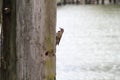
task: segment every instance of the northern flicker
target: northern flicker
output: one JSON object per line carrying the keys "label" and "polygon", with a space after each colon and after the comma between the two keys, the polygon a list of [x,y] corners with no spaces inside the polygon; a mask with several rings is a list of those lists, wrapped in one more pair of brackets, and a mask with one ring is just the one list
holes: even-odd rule
{"label": "northern flicker", "polygon": [[64,31],[64,29],[62,28],[60,28],[60,32],[59,30],[56,34],[56,45],[59,45],[62,35]]}

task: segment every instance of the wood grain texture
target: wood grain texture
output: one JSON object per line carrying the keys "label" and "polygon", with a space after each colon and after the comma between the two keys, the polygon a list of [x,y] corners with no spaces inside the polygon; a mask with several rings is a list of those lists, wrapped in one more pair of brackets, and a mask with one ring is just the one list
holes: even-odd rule
{"label": "wood grain texture", "polygon": [[56,0],[17,0],[17,38],[17,69],[18,79],[16,80],[55,80],[56,72],[56,65],[55,46],[55,34],[56,16]]}

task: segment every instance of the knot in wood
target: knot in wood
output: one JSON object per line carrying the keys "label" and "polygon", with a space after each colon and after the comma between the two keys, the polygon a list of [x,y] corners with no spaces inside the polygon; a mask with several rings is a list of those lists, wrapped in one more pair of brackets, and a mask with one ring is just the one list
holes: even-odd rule
{"label": "knot in wood", "polygon": [[5,9],[4,7],[4,12],[5,14],[9,14],[11,11],[11,9],[6,7]]}

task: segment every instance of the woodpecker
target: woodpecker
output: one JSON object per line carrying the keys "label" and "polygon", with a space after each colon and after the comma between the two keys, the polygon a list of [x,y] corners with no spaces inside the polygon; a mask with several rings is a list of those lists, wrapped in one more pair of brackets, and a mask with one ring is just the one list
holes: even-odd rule
{"label": "woodpecker", "polygon": [[60,28],[60,32],[59,30],[56,34],[56,45],[59,45],[62,35],[64,31],[64,29],[62,28]]}

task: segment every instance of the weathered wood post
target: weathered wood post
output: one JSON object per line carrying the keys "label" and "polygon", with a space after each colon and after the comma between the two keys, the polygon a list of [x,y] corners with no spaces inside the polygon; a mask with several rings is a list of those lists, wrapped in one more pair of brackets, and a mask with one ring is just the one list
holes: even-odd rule
{"label": "weathered wood post", "polygon": [[56,49],[55,35],[56,31],[55,27],[56,23],[56,0],[3,0],[3,37],[4,35],[3,44],[2,55],[5,61],[0,69],[0,80],[55,80],[56,78],[56,57],[55,53]]}
{"label": "weathered wood post", "polygon": [[18,80],[55,80],[56,76],[56,65],[55,44],[55,36],[56,30],[55,32],[56,14],[56,0],[17,0],[17,36],[16,40],[17,46],[17,72]]}
{"label": "weathered wood post", "polygon": [[66,0],[63,0],[63,1],[64,6],[67,2]]}
{"label": "weathered wood post", "polygon": [[80,1],[78,0],[76,0],[76,4],[80,4]]}
{"label": "weathered wood post", "polygon": [[116,0],[113,0],[113,3],[116,4]]}
{"label": "weathered wood post", "polygon": [[95,0],[97,1],[97,4],[99,4],[99,0]]}
{"label": "weathered wood post", "polygon": [[100,3],[104,4],[104,0],[102,0],[102,2]]}
{"label": "weathered wood post", "polygon": [[16,10],[15,2],[16,4],[15,0],[3,0],[2,13],[2,18],[3,16],[2,21],[3,21],[2,24],[3,28],[2,26],[3,32],[3,38],[4,36],[3,41],[1,56],[1,60],[0,75],[0,80],[16,80],[16,14],[15,10]]}
{"label": "weathered wood post", "polygon": [[2,13],[1,14],[2,8],[1,10],[2,4],[2,0],[0,0],[0,25],[1,23],[1,15]]}
{"label": "weathered wood post", "polygon": [[87,0],[85,0],[85,4],[87,4]]}
{"label": "weathered wood post", "polygon": [[109,0],[109,3],[112,3],[112,0]]}

